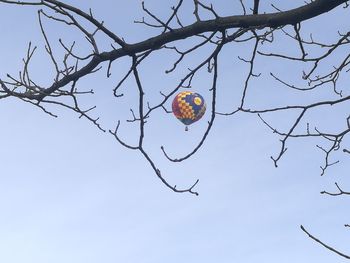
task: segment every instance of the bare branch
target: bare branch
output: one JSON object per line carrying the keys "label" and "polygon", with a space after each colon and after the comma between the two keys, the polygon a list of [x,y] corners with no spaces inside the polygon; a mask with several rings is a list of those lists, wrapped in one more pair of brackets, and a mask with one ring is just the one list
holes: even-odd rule
{"label": "bare branch", "polygon": [[350,256],[347,255],[342,253],[330,246],[326,244],[312,235],[301,225],[300,227],[302,230],[304,232],[312,239],[327,249],[337,254],[342,257],[347,258],[345,259],[350,259]]}
{"label": "bare branch", "polygon": [[350,195],[350,192],[343,191],[338,184],[339,183],[335,183],[336,186],[339,192],[337,193],[331,193],[326,191],[322,191],[321,194],[324,194],[332,196],[346,195]]}

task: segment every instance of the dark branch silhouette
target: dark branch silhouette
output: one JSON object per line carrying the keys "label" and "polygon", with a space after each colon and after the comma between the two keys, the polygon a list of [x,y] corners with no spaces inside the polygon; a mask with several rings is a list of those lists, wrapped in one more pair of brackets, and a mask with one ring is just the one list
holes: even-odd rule
{"label": "dark branch silhouette", "polygon": [[301,225],[300,228],[301,226],[302,231],[303,231],[312,239],[323,246],[327,249],[347,259],[350,259],[350,256],[347,255],[341,252],[340,252],[334,248],[326,244],[311,234]]}
{"label": "dark branch silhouette", "polygon": [[[134,22],[158,31],[158,34],[136,43],[129,43],[92,14],[92,10],[85,11],[66,3],[54,0],[20,1],[0,0],[1,5],[33,6],[37,8],[39,25],[47,55],[53,67],[54,76],[49,85],[39,84],[32,76],[30,68],[38,48],[29,43],[19,74],[15,76],[1,72],[0,81],[0,100],[12,97],[31,104],[53,117],[59,116],[47,107],[53,105],[69,109],[78,114],[79,118],[85,118],[103,132],[108,131],[120,145],[140,153],[150,165],[156,175],[165,186],[177,193],[199,194],[195,189],[200,179],[196,179],[189,187],[179,188],[174,184],[169,183],[148,151],[145,142],[148,138],[145,131],[153,113],[159,110],[168,114],[167,106],[172,97],[180,90],[191,87],[192,82],[204,68],[211,76],[211,100],[210,107],[211,113],[207,128],[194,148],[182,157],[174,158],[163,145],[160,150],[169,161],[178,163],[191,157],[200,150],[209,136],[217,116],[231,116],[238,113],[255,115],[272,132],[280,139],[281,147],[271,159],[276,167],[287,151],[290,140],[309,137],[318,138],[327,145],[320,144],[315,145],[324,155],[324,162],[320,165],[321,175],[325,175],[328,168],[340,162],[332,155],[339,150],[346,155],[350,152],[343,144],[350,131],[350,116],[345,117],[342,128],[332,129],[319,128],[316,124],[311,128],[309,112],[341,105],[350,102],[350,95],[343,87],[339,87],[339,78],[350,71],[350,32],[338,32],[338,37],[330,43],[324,43],[316,40],[312,34],[307,37],[303,30],[304,21],[324,15],[336,8],[342,8],[348,13],[348,0],[319,0],[309,1],[294,9],[284,11],[273,5],[274,13],[267,13],[263,11],[266,2],[258,0],[245,1],[239,0],[241,13],[223,17],[213,4],[208,5],[199,0],[190,1],[193,8],[191,12],[193,23],[186,24],[180,19],[185,5],[183,0],[178,0],[166,19],[159,17],[142,2],[143,18]],[[119,98],[125,94],[119,91],[127,85],[127,80],[132,80],[138,93],[137,110],[131,109],[132,118],[125,121],[137,124],[137,143],[128,143],[128,138],[121,138],[119,132],[123,121],[118,121],[113,128],[101,126],[98,117],[92,117],[91,113],[96,110],[96,106],[82,107],[80,103],[80,97],[93,94],[94,90],[81,90],[79,80],[102,69],[106,69],[106,78],[110,77],[113,71],[113,64],[118,62],[121,58],[130,59],[130,65],[127,71],[112,89],[112,96]],[[296,63],[303,63],[305,67],[300,78],[303,84],[296,84],[297,77],[286,79],[275,72],[270,72],[269,77],[284,88],[303,93],[311,92],[322,88],[327,89],[331,87],[333,97],[307,103],[281,105],[262,108],[247,103],[253,80],[260,77],[257,59],[271,59]],[[177,55],[175,61],[170,61],[170,66],[163,74],[171,74],[177,71],[180,66],[186,63],[186,58],[202,50],[207,50],[207,56],[186,72],[170,91],[159,91],[163,97],[153,105],[145,99],[145,90],[140,65],[160,50]],[[250,48],[248,59],[238,55],[239,62],[248,66],[237,105],[233,105],[230,112],[219,112],[220,101],[216,97],[220,75],[220,61],[222,49],[245,43]],[[56,44],[49,38],[47,20],[78,30],[90,47],[90,53],[81,55],[79,45],[75,41],[69,44],[62,38]],[[267,121],[269,114],[282,113],[295,112],[296,116],[289,120],[289,127],[276,129],[274,124]],[[275,35],[283,36],[298,51],[297,55],[280,53],[274,49]],[[301,227],[309,237],[331,251],[349,260],[348,256],[323,243]],[[336,182],[337,192],[322,191],[322,194],[331,196],[350,195],[348,191],[342,189]],[[106,49],[100,46],[98,41],[100,34],[109,40],[110,48]],[[60,56],[55,53],[54,45],[58,45],[64,54]],[[335,62],[331,67],[325,67],[330,59]],[[178,43],[188,40],[186,48]],[[339,53],[344,54],[339,59]]]}

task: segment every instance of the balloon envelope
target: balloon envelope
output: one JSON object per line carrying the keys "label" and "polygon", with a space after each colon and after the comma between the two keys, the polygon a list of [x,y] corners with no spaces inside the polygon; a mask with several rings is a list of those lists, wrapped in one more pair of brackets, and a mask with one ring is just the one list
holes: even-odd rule
{"label": "balloon envelope", "polygon": [[193,92],[189,91],[185,91],[177,94],[172,103],[172,107],[173,113],[180,121],[186,125],[190,125],[200,119],[204,114],[206,109],[206,105],[203,98],[200,94]]}

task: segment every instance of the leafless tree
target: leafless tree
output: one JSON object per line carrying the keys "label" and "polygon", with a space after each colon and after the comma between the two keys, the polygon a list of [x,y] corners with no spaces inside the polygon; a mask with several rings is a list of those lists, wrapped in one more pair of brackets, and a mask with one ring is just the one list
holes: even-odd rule
{"label": "leafless tree", "polygon": [[[157,35],[136,43],[129,43],[107,26],[89,10],[85,11],[66,3],[54,0],[22,1],[0,0],[1,4],[37,7],[39,24],[47,54],[54,68],[54,78],[50,85],[41,85],[33,78],[29,69],[37,48],[30,43],[23,61],[23,67],[17,76],[7,74],[6,80],[1,75],[0,100],[13,97],[34,105],[53,117],[57,116],[48,106],[54,105],[70,109],[89,121],[103,132],[107,131],[123,146],[141,153],[151,166],[157,176],[165,186],[178,193],[189,193],[198,195],[195,187],[199,181],[186,188],[179,188],[169,183],[149,154],[144,144],[146,123],[155,112],[162,111],[169,113],[167,106],[173,95],[181,89],[190,87],[193,80],[202,69],[207,69],[211,75],[211,116],[206,130],[195,148],[182,158],[174,158],[161,146],[161,150],[170,162],[180,162],[193,156],[201,147],[207,138],[217,116],[230,116],[241,113],[257,115],[266,126],[280,138],[281,145],[277,154],[271,157],[276,167],[286,152],[288,143],[291,139],[312,137],[323,139],[328,146],[316,145],[325,156],[321,169],[321,175],[325,174],[328,168],[339,162],[332,157],[335,152],[350,153],[343,143],[350,131],[350,115],[345,116],[343,126],[337,130],[319,128],[308,120],[309,113],[319,109],[330,108],[348,103],[350,99],[350,93],[339,86],[339,80],[350,71],[350,55],[349,50],[350,32],[338,32],[337,37],[333,42],[318,41],[316,36],[304,34],[302,26],[305,21],[323,15],[336,8],[344,10],[344,15],[348,15],[348,0],[316,0],[304,1],[300,6],[290,10],[282,10],[277,6],[258,0],[236,0],[240,5],[241,9],[230,16],[221,16],[214,5],[200,0],[178,0],[176,5],[172,6],[166,19],[159,17],[142,2],[142,7],[145,17],[135,22],[158,31]],[[79,102],[82,95],[93,94],[93,90],[83,91],[79,88],[79,80],[105,68],[108,79],[113,71],[112,65],[124,57],[130,60],[130,66],[124,77],[119,80],[111,94],[117,98],[123,96],[120,90],[128,79],[133,79],[138,93],[137,110],[131,110],[132,118],[129,122],[137,123],[138,129],[138,141],[133,146],[121,138],[118,132],[122,122],[119,121],[113,129],[106,128],[101,125],[98,118],[92,117],[91,113],[96,107],[83,108]],[[269,75],[276,83],[289,89],[305,93],[321,89],[331,89],[333,94],[330,98],[303,104],[289,104],[260,108],[247,104],[247,96],[252,80],[261,77],[256,71],[258,58],[292,62],[303,67],[301,79],[286,79],[273,72]],[[170,92],[161,91],[162,99],[153,105],[145,100],[145,89],[139,67],[153,55],[161,51],[176,54],[177,58],[165,74],[175,73],[181,63],[185,63],[185,58],[204,48],[209,51],[204,59],[186,73]],[[248,66],[239,102],[233,107],[231,112],[221,112],[217,109],[220,104],[216,95],[220,64],[220,55],[223,49],[242,44],[251,47],[249,58],[238,57],[240,61]],[[58,40],[64,55],[60,57],[53,51],[52,44],[44,25],[46,21],[53,21],[78,30],[85,38],[91,48],[90,54],[80,55],[76,42],[69,43],[62,39]],[[277,128],[267,120],[266,116],[282,112],[295,112],[296,118],[290,120],[290,127],[285,130]],[[274,44],[282,37],[298,51],[299,55],[284,54],[276,50]],[[311,238],[328,249],[347,259],[350,257],[327,245],[309,233],[302,225],[302,230]],[[183,5],[192,3],[192,23],[185,23]],[[336,183],[337,192],[322,191],[321,194],[332,196],[350,195],[349,191],[344,190]],[[105,49],[98,44],[101,35],[109,40],[111,48]],[[332,66],[326,67],[331,60]],[[184,41],[187,47],[183,49]]]}

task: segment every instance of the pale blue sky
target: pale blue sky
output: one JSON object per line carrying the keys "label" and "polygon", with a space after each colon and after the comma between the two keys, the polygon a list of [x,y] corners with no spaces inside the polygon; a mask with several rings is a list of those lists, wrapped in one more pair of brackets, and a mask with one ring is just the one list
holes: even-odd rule
{"label": "pale blue sky", "polygon": [[[324,156],[314,145],[323,142],[317,139],[289,141],[288,152],[281,161],[277,170],[269,157],[278,153],[280,145],[278,139],[253,115],[240,114],[229,118],[218,117],[211,133],[201,150],[191,159],[180,164],[173,164],[166,161],[159,148],[162,144],[173,156],[180,156],[189,152],[205,129],[209,114],[185,133],[183,125],[170,115],[160,112],[154,115],[147,127],[146,147],[170,183],[186,187],[199,178],[200,182],[196,189],[201,195],[175,194],[162,185],[148,164],[139,153],[122,148],[110,135],[101,133],[89,122],[66,110],[51,108],[60,116],[56,120],[28,104],[12,99],[0,100],[1,147],[0,154],[2,166],[0,173],[0,263],[111,263],[117,262],[130,263],[193,262],[210,263],[301,262],[340,263],[346,261],[310,240],[299,228],[301,223],[311,232],[329,244],[349,254],[350,237],[343,225],[349,222],[349,198],[333,198],[320,195],[321,190],[335,190],[334,182],[339,182],[346,189],[350,189],[350,183],[347,176],[348,160],[341,154],[336,155],[343,161],[340,165],[332,167],[324,177],[319,176]],[[51,81],[48,57],[43,52],[43,43],[38,25],[36,9],[1,5],[0,11],[1,48],[0,77],[4,78],[7,73],[16,74],[30,40],[40,49],[31,68],[33,76],[43,84]],[[113,65],[111,79],[105,80],[105,70],[80,81],[79,88],[96,90],[96,95],[82,100],[83,105],[98,105],[97,115],[106,129],[113,129],[119,119],[128,118],[130,105],[135,105],[136,89],[131,81],[120,90],[127,95],[119,100],[112,97],[112,89],[129,65],[129,60],[123,59]],[[263,73],[262,78],[252,81],[247,100],[251,106],[277,105],[307,102],[333,96],[329,88],[307,94],[288,91],[268,77],[270,70],[287,77],[295,75],[295,82],[300,84],[301,66],[257,59],[257,71]],[[87,11],[90,6],[96,17],[131,43],[152,36],[156,33],[132,22],[142,17],[140,1],[90,1],[70,1]],[[248,57],[251,51],[246,44],[231,44],[222,52],[218,86],[218,111],[231,111],[237,104],[247,68],[236,59],[238,55]],[[187,68],[208,53],[206,48],[196,56],[184,61],[182,69],[172,75],[163,75],[164,69],[171,67],[174,57],[162,51],[154,55],[140,70],[148,98],[152,103],[160,98],[159,90],[169,91],[175,86]],[[337,29],[346,30],[345,23],[349,10],[338,9],[322,18],[318,18],[305,24],[305,29],[313,31],[316,39],[325,39],[325,35],[336,39]],[[325,127],[343,127],[345,106],[330,112],[313,112],[311,123]],[[47,33],[54,39],[61,36],[64,40],[82,39],[79,32],[46,22]],[[193,83],[194,90],[209,98],[210,75],[203,71]],[[152,0],[145,3],[151,8],[156,8],[158,16],[166,16],[175,1]],[[265,116],[278,127],[287,128],[295,114],[279,114]],[[240,13],[239,1],[220,1],[216,2],[222,14]],[[130,142],[137,141],[133,127],[123,123],[120,134]],[[285,52],[298,52],[295,47],[282,39],[273,46]],[[293,1],[293,5],[282,3],[278,7],[286,9],[300,5],[303,1]],[[190,2],[185,20],[192,22]],[[108,42],[100,44],[108,49]],[[86,43],[80,50],[86,50]]]}

